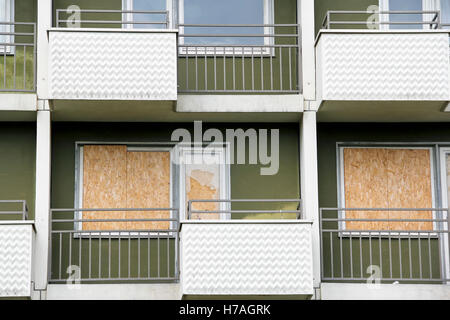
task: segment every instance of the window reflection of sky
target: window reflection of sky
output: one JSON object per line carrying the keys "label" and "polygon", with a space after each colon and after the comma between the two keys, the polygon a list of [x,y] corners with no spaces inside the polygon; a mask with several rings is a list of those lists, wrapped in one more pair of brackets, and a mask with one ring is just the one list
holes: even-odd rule
{"label": "window reflection of sky", "polygon": [[[264,24],[264,0],[184,0],[184,24]],[[245,44],[260,45],[264,44],[264,37],[188,37],[184,39],[186,44]],[[185,27],[184,34],[255,34],[264,35],[264,28],[260,27]]]}
{"label": "window reflection of sky", "polygon": [[[423,9],[422,4],[422,0],[389,0],[389,11],[422,11]],[[421,14],[390,14],[389,20],[392,22],[420,22],[424,20]],[[390,29],[422,29],[424,25],[411,24],[413,25],[401,24],[399,25],[390,25]]]}

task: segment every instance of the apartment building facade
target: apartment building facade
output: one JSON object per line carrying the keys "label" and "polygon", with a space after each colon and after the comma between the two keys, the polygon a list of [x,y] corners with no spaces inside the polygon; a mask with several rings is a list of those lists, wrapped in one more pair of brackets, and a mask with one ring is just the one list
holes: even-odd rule
{"label": "apartment building facade", "polygon": [[0,151],[0,256],[0,297],[39,299],[135,299],[258,298],[315,299],[450,298],[448,190],[450,172],[449,87],[449,37],[445,22],[450,23],[450,4],[447,0],[375,1],[250,0],[246,1],[166,0],[69,1],[65,0],[0,0]]}

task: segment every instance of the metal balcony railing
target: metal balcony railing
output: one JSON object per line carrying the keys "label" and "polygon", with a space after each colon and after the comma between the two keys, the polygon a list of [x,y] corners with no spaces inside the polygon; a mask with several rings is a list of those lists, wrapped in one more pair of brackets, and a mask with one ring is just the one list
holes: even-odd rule
{"label": "metal balcony railing", "polygon": [[26,201],[27,200],[0,200],[0,220],[17,220],[18,216],[22,220],[28,220],[28,207]]}
{"label": "metal balcony railing", "polygon": [[72,28],[76,27],[125,28],[152,28],[165,29],[169,28],[169,11],[129,10],[100,10],[82,9],[78,10],[60,9],[56,9],[56,28],[67,27]]}
{"label": "metal balcony railing", "polygon": [[179,227],[178,210],[174,208],[115,208],[113,209],[51,209],[50,247],[51,265],[49,276],[49,281],[55,283],[66,282],[71,283],[78,282],[140,282],[144,281],[153,282],[167,282],[179,280]]}
{"label": "metal balcony railing", "polygon": [[[384,25],[391,26],[426,26],[432,29],[437,29],[441,27],[440,18],[440,11],[328,11],[322,23],[322,28],[330,29],[334,26],[346,27],[369,26],[379,27]],[[392,16],[404,16],[412,20],[398,21],[389,21]],[[374,15],[378,15],[378,19],[370,19],[369,17]],[[420,19],[411,19],[411,16],[420,16]],[[355,19],[365,19],[363,20],[353,20]]]}
{"label": "metal balcony railing", "polygon": [[445,283],[450,280],[449,273],[449,210],[433,208],[320,208],[321,253],[322,261],[321,273],[323,281],[342,282],[355,282],[378,281],[382,282],[437,283]]}
{"label": "metal balcony railing", "polygon": [[25,22],[0,22],[0,92],[34,92],[36,89],[36,24]]}
{"label": "metal balcony railing", "polygon": [[299,61],[300,53],[300,25],[294,24],[179,24],[178,63],[179,92],[190,93],[194,92],[199,93],[297,93],[301,91],[299,76],[301,73]]}
{"label": "metal balcony railing", "polygon": [[[244,218],[261,219],[265,219],[269,218],[276,219],[302,219],[301,200],[299,199],[225,199],[221,200],[188,200],[187,216],[188,220],[217,219],[240,219]],[[265,209],[255,209],[255,204],[259,207],[263,206]],[[195,209],[196,205],[202,208],[200,209]],[[238,209],[232,207],[239,207]]]}

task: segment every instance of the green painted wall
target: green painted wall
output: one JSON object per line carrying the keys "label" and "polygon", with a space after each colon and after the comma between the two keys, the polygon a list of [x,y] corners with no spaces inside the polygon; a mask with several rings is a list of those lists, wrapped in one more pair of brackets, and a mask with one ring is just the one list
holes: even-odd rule
{"label": "green painted wall", "polygon": [[[54,123],[52,130],[52,185],[51,208],[72,208],[74,204],[75,164],[75,141],[152,142],[169,142],[171,134],[174,129],[184,127],[192,131],[193,124],[171,124],[137,123],[109,124],[105,123]],[[222,130],[226,128],[276,128],[280,128],[280,169],[277,175],[269,176],[260,176],[260,165],[231,165],[231,198],[299,198],[299,171],[298,126],[294,124],[286,124],[282,126],[262,124],[241,125],[231,124],[204,124],[203,131],[210,127],[218,128]],[[62,236],[60,240],[58,235],[53,238],[52,245],[54,252],[52,256],[53,270],[53,277],[59,277],[59,248],[61,248],[62,255],[61,272],[63,278],[67,277],[66,270],[69,263],[79,265],[79,257],[81,256],[82,274],[85,278],[89,274],[89,257],[91,257],[92,265],[91,276],[96,277],[99,273],[99,257],[103,262],[100,267],[102,277],[108,276],[109,272],[108,257],[108,241],[104,239],[99,247],[99,239],[83,239],[80,247],[80,238],[72,239],[72,255],[69,256],[70,237],[66,235]],[[141,276],[145,276],[148,269],[148,240],[131,239],[128,247],[128,239],[121,239],[121,277],[128,276],[128,248],[130,249],[130,276],[137,276],[138,268],[137,260],[140,254]],[[151,275],[156,277],[159,263],[161,275],[173,275],[174,242],[165,240],[158,241],[154,239],[150,241],[151,251]],[[118,252],[119,240],[112,240],[111,267],[112,277],[118,277]],[[251,208],[255,209],[267,209],[292,208],[279,203]],[[69,224],[58,224],[58,229],[69,229],[73,226]],[[233,209],[250,209],[249,205],[233,206]],[[237,218],[251,218],[247,214]],[[160,251],[158,264],[157,256],[158,246]],[[59,217],[72,217],[71,213]],[[91,241],[91,256],[89,252],[89,241]],[[168,259],[170,268],[167,273]],[[263,215],[258,218],[268,218]],[[56,224],[52,227],[56,229]]]}
{"label": "green painted wall", "polygon": [[[94,0],[96,1],[88,0],[53,0],[53,8],[54,12],[53,17],[53,25],[56,26],[56,9],[66,9],[72,5],[78,5],[80,9],[103,10],[122,10],[122,0]],[[121,17],[121,14],[111,13],[82,13],[82,19],[87,20],[91,20],[120,21]],[[82,25],[82,27],[105,27],[105,25],[85,24],[87,25]],[[68,15],[61,13],[60,19],[67,19]],[[120,27],[120,25],[107,25],[108,28]]]}
{"label": "green painted wall", "polygon": [[[34,216],[35,188],[35,144],[36,142],[35,123],[4,122],[0,122],[0,200],[26,200],[29,208],[29,218],[33,220]],[[22,209],[17,205],[4,205],[0,204],[0,211],[7,210],[14,210]],[[18,219],[18,216],[4,216],[0,219]]]}
{"label": "green painted wall", "polygon": [[[15,55],[6,55],[0,54],[0,90],[3,89],[9,90],[14,88],[14,67],[16,72],[15,83],[15,88],[29,90],[33,89],[34,72],[33,57],[34,48],[31,46],[27,46],[25,50],[23,46],[17,46]],[[15,0],[15,12],[14,16],[15,22],[37,22],[37,2],[33,0]],[[29,36],[15,36],[14,43],[33,43],[33,37]],[[14,31],[16,32],[33,33],[33,27],[29,26],[17,25]]]}
{"label": "green painted wall", "polygon": [[[446,124],[370,124],[366,123],[354,124],[332,124],[318,123],[318,164],[319,186],[319,206],[335,208],[338,204],[337,199],[336,146],[336,142],[403,142],[407,143],[422,142],[438,142],[450,144],[450,127]],[[340,265],[340,245],[341,238],[335,233],[332,240],[333,244],[330,243],[330,238],[328,234],[323,238],[324,248],[324,272],[326,276],[331,276],[331,265],[333,264],[334,276],[341,276],[341,270],[346,277],[350,276],[350,241],[348,237],[342,237],[342,246],[343,250],[342,257],[344,262],[342,271]],[[416,238],[409,243],[406,239],[400,241],[401,255],[398,240],[393,239],[391,243],[392,253],[393,277],[400,277],[400,255],[401,257],[403,274],[406,278],[410,274],[409,255],[409,246],[411,246],[412,274],[416,277],[420,275],[419,257],[419,242]],[[422,266],[423,276],[435,278],[439,276],[439,267],[438,244],[432,237],[429,244],[427,239],[420,240],[420,253],[424,262]],[[389,276],[389,245],[388,240],[375,237],[372,241],[372,264],[378,264],[382,261],[384,278]],[[361,267],[359,251],[359,240],[352,239],[353,261],[354,277],[361,276]],[[363,277],[368,277],[366,269],[370,263],[369,248],[369,238],[364,238],[361,244],[363,251]],[[326,222],[324,228],[337,228],[337,224],[333,222]],[[336,212],[330,212],[327,217],[337,218]],[[333,263],[331,259],[331,245],[334,247]],[[381,242],[382,255],[380,260],[379,247]],[[431,256],[431,274],[429,260]]]}
{"label": "green painted wall", "polygon": [[[378,0],[316,0],[315,3],[315,28],[316,34],[321,28],[324,19],[328,11],[332,10],[341,11],[366,11],[368,6],[373,5],[378,5]],[[344,15],[334,16],[333,19],[335,21],[343,20],[348,21],[365,21],[368,16],[366,15],[354,15]],[[335,29],[354,28],[366,28],[366,26],[335,25],[333,28]]]}

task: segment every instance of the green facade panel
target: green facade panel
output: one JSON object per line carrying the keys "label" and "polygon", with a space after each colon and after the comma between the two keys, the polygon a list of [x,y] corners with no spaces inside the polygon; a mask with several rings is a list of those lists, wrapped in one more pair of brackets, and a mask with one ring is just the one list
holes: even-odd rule
{"label": "green facade panel", "polygon": [[[35,123],[4,122],[0,122],[0,200],[26,200],[29,211],[29,219],[34,219],[35,187],[35,174],[36,128]],[[14,204],[7,205],[5,204],[0,204],[0,211],[13,211],[22,210],[21,206]],[[0,219],[5,220],[22,218],[16,215],[4,215]]]}

